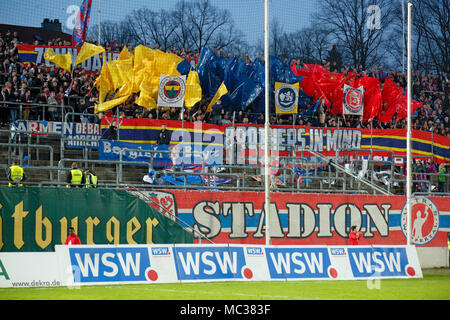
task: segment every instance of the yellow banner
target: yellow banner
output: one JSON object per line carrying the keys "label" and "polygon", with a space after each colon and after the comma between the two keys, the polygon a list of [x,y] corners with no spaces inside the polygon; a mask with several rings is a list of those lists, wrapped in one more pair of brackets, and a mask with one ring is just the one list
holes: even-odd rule
{"label": "yellow banner", "polygon": [[277,114],[298,114],[298,101],[299,83],[293,84],[289,84],[285,83],[275,82],[275,105]]}

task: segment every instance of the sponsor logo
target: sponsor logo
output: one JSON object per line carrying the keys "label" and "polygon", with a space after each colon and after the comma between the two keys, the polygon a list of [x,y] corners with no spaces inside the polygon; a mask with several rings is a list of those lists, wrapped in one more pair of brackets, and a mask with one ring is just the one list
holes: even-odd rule
{"label": "sponsor logo", "polygon": [[336,270],[331,267],[331,262],[329,257],[327,248],[266,248],[266,257],[271,279],[296,278],[330,278],[330,270],[332,276],[335,277]]}
{"label": "sponsor logo", "polygon": [[354,277],[371,277],[375,276],[384,277],[411,276],[415,274],[415,270],[409,265],[407,254],[405,248],[358,248],[348,248],[348,253],[350,264]]}
{"label": "sponsor logo", "polygon": [[166,257],[171,255],[169,247],[153,247],[151,248],[152,256],[166,256]]}
{"label": "sponsor logo", "polygon": [[[436,205],[428,197],[416,197],[411,200],[411,242],[420,245],[424,245],[433,240],[439,230],[439,211]],[[401,213],[401,229],[406,238],[407,232],[407,209],[405,204]]]}
{"label": "sponsor logo", "polygon": [[261,256],[265,253],[263,253],[263,249],[260,247],[247,247],[246,249],[247,255],[252,256]]}
{"label": "sponsor logo", "polygon": [[227,247],[209,247],[205,248],[199,247],[174,247],[174,254],[176,263],[177,275],[179,280],[206,280],[229,279],[251,279],[253,275],[252,270],[246,266],[246,262],[243,248],[239,247]]}
{"label": "sponsor logo", "polygon": [[147,247],[91,248],[69,248],[70,260],[74,276],[74,283],[118,282],[145,282],[151,280],[149,277],[154,271],[150,269],[150,260]]}
{"label": "sponsor logo", "polygon": [[346,253],[345,248],[330,248],[330,254],[333,256],[346,256]]}

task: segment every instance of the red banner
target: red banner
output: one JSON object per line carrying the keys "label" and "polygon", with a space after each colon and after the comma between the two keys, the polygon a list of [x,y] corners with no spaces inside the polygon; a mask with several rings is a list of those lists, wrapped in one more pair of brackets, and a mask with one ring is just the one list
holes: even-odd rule
{"label": "red banner", "polygon": [[[405,208],[406,198],[402,196],[351,195],[271,193],[271,203],[269,229],[273,245],[348,245],[351,226],[356,225],[364,234],[359,241],[359,245],[406,245],[406,212]],[[229,191],[197,191],[167,190],[151,192],[147,195],[167,211],[175,214],[183,221],[216,243],[265,244],[265,195],[261,192],[241,192]],[[450,230],[450,204],[449,197],[415,197],[412,201],[412,223],[411,228],[412,242],[418,246],[435,247],[447,247],[447,234]]]}

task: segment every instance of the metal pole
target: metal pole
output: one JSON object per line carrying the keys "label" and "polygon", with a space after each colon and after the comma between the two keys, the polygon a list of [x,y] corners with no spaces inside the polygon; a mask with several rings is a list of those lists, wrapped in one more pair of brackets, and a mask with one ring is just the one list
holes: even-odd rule
{"label": "metal pole", "polygon": [[264,52],[265,70],[265,234],[266,240],[265,245],[271,245],[270,234],[270,176],[269,167],[270,163],[269,156],[269,134],[270,128],[269,119],[270,115],[269,110],[269,96],[270,92],[269,81],[269,0],[265,0],[264,4],[265,32],[264,34],[265,38],[265,48]]}
{"label": "metal pole", "polygon": [[402,37],[403,35],[402,42],[402,73],[405,73],[405,25],[404,0],[402,0]]}
{"label": "metal pole", "polygon": [[100,47],[101,43],[101,0],[98,0],[98,44]]}
{"label": "metal pole", "polygon": [[411,245],[411,211],[412,207],[411,203],[412,181],[412,168],[411,145],[411,108],[412,86],[411,54],[412,50],[412,33],[411,29],[412,21],[412,11],[413,5],[409,0],[408,3],[408,45],[407,49],[408,53],[407,58],[407,178],[407,221],[407,245]]}

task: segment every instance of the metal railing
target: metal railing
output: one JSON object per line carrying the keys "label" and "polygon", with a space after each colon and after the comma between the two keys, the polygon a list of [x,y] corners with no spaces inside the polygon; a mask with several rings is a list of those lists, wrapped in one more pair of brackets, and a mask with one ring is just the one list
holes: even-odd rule
{"label": "metal railing", "polygon": [[30,110],[36,109],[37,113],[39,120],[50,120],[45,118],[46,112],[46,108],[48,113],[48,108],[53,108],[57,109],[56,114],[59,119],[59,112],[61,112],[61,122],[63,118],[64,120],[65,109],[68,109],[74,112],[74,107],[69,105],[47,104],[32,103],[24,102],[0,101],[0,105],[9,105],[8,108],[9,110],[13,109],[19,111],[18,117],[12,120],[22,120],[24,112],[24,107],[32,109]]}
{"label": "metal railing", "polygon": [[103,164],[116,165],[116,184],[120,184],[122,180],[122,178],[120,174],[118,169],[118,165],[122,164],[129,165],[143,165],[148,167],[148,171],[152,170],[151,169],[150,163],[142,161],[143,162],[135,161],[119,161],[97,160],[77,159],[67,158],[63,158],[59,160],[58,165],[59,170],[58,173],[58,182],[61,182],[61,171],[66,171],[71,169],[63,166],[64,162],[69,162],[86,163]]}

